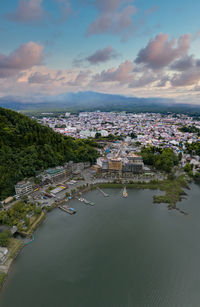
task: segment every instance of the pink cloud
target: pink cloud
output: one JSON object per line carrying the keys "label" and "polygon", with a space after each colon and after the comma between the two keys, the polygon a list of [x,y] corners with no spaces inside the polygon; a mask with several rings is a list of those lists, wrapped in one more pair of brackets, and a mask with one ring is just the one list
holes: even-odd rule
{"label": "pink cloud", "polygon": [[134,65],[133,65],[132,61],[128,60],[118,66],[118,68],[112,68],[105,71],[105,70],[100,73],[95,75],[94,77],[94,81],[99,82],[120,82],[124,83],[128,82],[132,80],[132,73]]}
{"label": "pink cloud", "polygon": [[0,77],[3,78],[7,77],[12,76],[18,73],[19,71],[28,69],[36,65],[38,65],[42,63],[43,57],[43,46],[39,44],[33,42],[29,42],[29,43],[22,45],[14,51],[8,55],[0,54]]}
{"label": "pink cloud", "polygon": [[127,31],[131,27],[133,23],[132,18],[134,14],[136,14],[137,10],[135,6],[133,5],[133,1],[129,0],[95,0],[95,7],[98,11],[98,15],[96,19],[90,24],[87,31],[87,35],[101,34],[108,32],[115,34],[122,34]]}
{"label": "pink cloud", "polygon": [[[46,18],[52,21],[50,17],[52,17],[50,13],[45,12],[42,6],[44,0],[19,0],[19,2],[18,6],[15,10],[15,11],[8,14],[5,16],[10,20],[16,22],[26,23],[30,23],[37,22]],[[54,21],[58,22],[62,22],[66,20],[70,14],[71,10],[70,0],[55,0],[53,1],[56,2],[60,13],[58,18],[57,16]]]}
{"label": "pink cloud", "polygon": [[168,34],[165,34],[159,33],[154,40],[152,38],[149,42],[146,47],[140,50],[135,61],[135,63],[140,64],[144,64],[151,68],[156,69],[160,69],[167,66],[173,62],[175,60],[179,58],[187,53],[190,47],[191,38],[190,34],[187,34],[180,36],[178,40],[172,39],[173,40],[168,40]]}

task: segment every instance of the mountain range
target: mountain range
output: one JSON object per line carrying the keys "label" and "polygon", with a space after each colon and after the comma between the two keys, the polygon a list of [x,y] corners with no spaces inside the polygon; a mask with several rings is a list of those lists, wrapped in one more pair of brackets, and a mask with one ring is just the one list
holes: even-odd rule
{"label": "mountain range", "polygon": [[150,98],[128,97],[120,95],[107,94],[95,92],[79,92],[75,93],[67,93],[51,96],[39,96],[26,98],[9,96],[0,98],[0,106],[2,107],[19,111],[56,111],[63,110],[72,112],[91,111],[99,110],[102,111],[116,111],[139,112],[158,112],[162,113],[167,112],[181,113],[196,114],[200,114],[200,106],[194,104],[176,103],[173,99],[159,98]]}

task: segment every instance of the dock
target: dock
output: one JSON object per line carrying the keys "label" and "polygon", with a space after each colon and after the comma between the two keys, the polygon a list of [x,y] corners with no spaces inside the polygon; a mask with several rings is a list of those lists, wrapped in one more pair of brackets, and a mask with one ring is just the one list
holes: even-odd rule
{"label": "dock", "polygon": [[82,202],[87,205],[93,206],[96,204],[94,202],[86,200],[85,198],[76,198],[81,202]]}
{"label": "dock", "polygon": [[35,239],[34,236],[33,234],[31,240],[24,244],[27,245],[28,245],[32,243],[32,241],[33,243]]}
{"label": "dock", "polygon": [[97,190],[102,193],[104,197],[108,197],[110,195],[108,194],[107,194],[102,190],[98,187],[97,186]]}
{"label": "dock", "polygon": [[57,207],[62,210],[71,215],[76,213],[76,210],[75,209],[70,207],[71,206],[65,205],[62,206],[60,205]]}

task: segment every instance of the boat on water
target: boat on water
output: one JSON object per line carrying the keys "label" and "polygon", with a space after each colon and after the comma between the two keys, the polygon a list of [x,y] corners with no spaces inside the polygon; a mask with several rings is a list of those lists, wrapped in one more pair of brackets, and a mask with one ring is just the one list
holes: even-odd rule
{"label": "boat on water", "polygon": [[127,198],[128,194],[126,188],[127,187],[124,187],[123,192],[123,198]]}

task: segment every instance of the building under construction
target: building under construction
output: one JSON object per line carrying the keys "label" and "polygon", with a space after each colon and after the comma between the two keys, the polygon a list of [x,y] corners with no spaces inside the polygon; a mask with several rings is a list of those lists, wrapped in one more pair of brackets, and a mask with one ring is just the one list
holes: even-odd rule
{"label": "building under construction", "polygon": [[136,174],[142,173],[144,169],[144,165],[142,157],[134,154],[135,153],[130,153],[124,157],[119,157],[119,155],[114,157],[109,157],[103,158],[105,157],[99,158],[97,160],[97,165],[100,170],[104,173],[107,172],[114,173],[118,172],[125,175]]}

